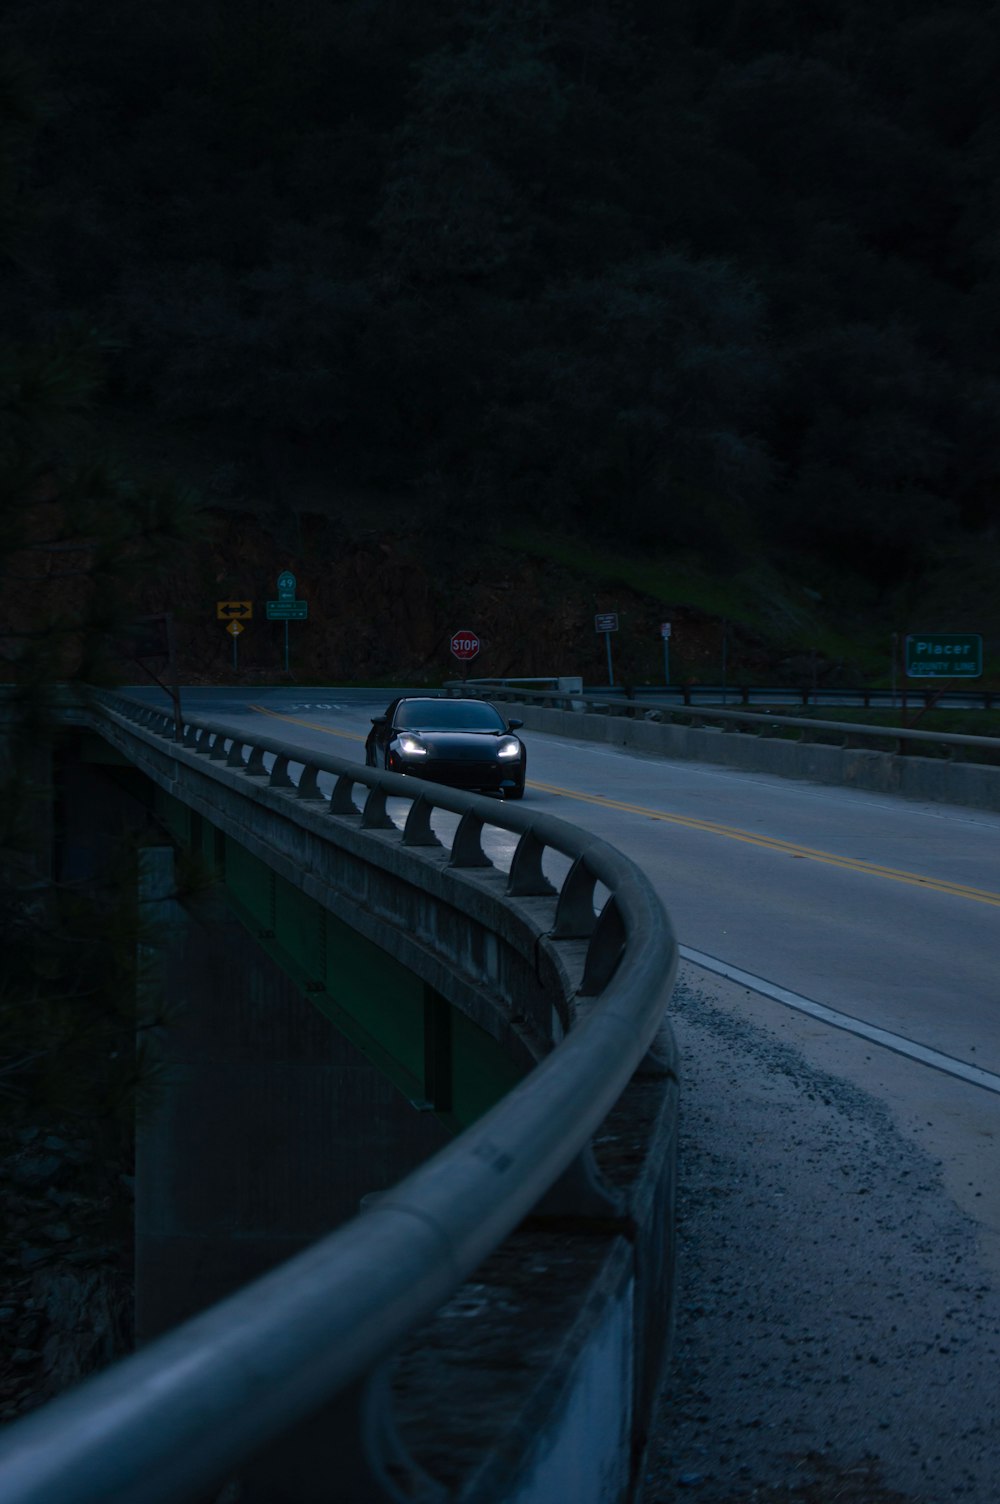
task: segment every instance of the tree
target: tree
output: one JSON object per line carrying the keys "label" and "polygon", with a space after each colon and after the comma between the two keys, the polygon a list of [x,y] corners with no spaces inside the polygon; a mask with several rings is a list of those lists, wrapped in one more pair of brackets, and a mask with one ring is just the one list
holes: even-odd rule
{"label": "tree", "polygon": [[[49,1110],[89,1111],[95,1128],[103,1118],[120,1134],[135,1082],[134,1022],[135,894],[111,872],[96,884],[65,884],[51,871],[48,851],[54,790],[38,767],[38,746],[59,734],[54,699],[60,687],[81,688],[114,677],[117,637],[136,608],[135,597],[196,536],[197,500],[184,486],[139,481],[95,446],[90,423],[101,402],[103,368],[113,349],[99,331],[72,320],[51,320],[48,328],[29,328],[0,348],[0,578],[3,606],[0,647],[3,678],[12,683],[4,698],[4,753],[0,777],[0,942],[5,960],[0,1032],[7,1058],[0,1084],[4,1103],[15,1116],[37,1109],[43,1096]],[[43,107],[8,85],[27,76],[0,62],[0,159],[8,168],[0,177],[0,221],[21,228],[31,207],[23,161],[31,145],[25,123],[42,118]],[[0,289],[12,301],[23,282],[19,237],[9,239]],[[109,1065],[108,1035],[128,1042]],[[68,1068],[70,1057],[78,1068],[82,1051],[89,1069]]]}

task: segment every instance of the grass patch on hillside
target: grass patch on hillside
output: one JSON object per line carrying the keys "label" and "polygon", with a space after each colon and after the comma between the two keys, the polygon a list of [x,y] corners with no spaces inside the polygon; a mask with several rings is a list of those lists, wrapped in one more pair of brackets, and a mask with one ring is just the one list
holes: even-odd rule
{"label": "grass patch on hillside", "polygon": [[774,714],[815,720],[893,728],[904,726],[917,730],[948,735],[979,736],[997,739],[1000,735],[1000,708],[995,710],[954,708],[924,710],[910,691],[905,722],[901,708],[883,707],[842,707],[834,705],[798,707],[777,704],[771,707],[755,704],[747,708],[754,713],[770,711]]}
{"label": "grass patch on hillside", "polygon": [[696,559],[681,556],[666,560],[641,559],[624,554],[615,554],[579,539],[555,535],[524,527],[503,534],[502,543],[520,552],[559,563],[573,573],[608,586],[620,585],[668,604],[685,605],[719,617],[745,618],[754,612],[755,604],[742,581],[721,579],[706,572]]}
{"label": "grass patch on hillside", "polygon": [[757,556],[735,573],[713,572],[699,555],[680,554],[657,558],[607,550],[583,540],[523,526],[504,532],[502,543],[523,553],[556,562],[575,574],[607,587],[620,585],[669,606],[685,607],[740,626],[759,636],[768,645],[785,651],[814,650],[827,659],[854,661],[866,673],[889,673],[888,652],[881,650],[877,639],[849,635],[827,622],[817,594],[784,578],[771,564]]}

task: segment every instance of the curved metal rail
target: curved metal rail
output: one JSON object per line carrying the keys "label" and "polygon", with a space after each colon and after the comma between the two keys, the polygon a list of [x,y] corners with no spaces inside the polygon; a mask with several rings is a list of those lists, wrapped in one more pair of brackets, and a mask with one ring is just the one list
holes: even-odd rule
{"label": "curved metal rail", "polygon": [[[148,1504],[183,1499],[218,1482],[265,1443],[284,1434],[392,1351],[412,1328],[426,1319],[532,1209],[587,1146],[654,1040],[677,969],[677,946],[666,914],[645,876],[614,848],[564,821],[367,767],[323,754],[290,753],[276,738],[242,736],[197,717],[185,717],[176,742],[174,718],[116,694],[100,693],[77,715],[96,730],[126,726],[180,761],[207,759],[287,793],[290,816],[298,799],[325,803],[331,817],[387,834],[386,797],[411,801],[398,844],[425,844],[430,810],[443,809],[461,816],[449,850],[452,869],[483,866],[482,829],[492,825],[519,836],[507,886],[509,896],[554,891],[541,872],[542,854],[549,847],[572,860],[554,900],[553,935],[585,936],[589,953],[580,994],[592,997],[565,1038],[492,1110],[360,1216],[271,1273],[9,1428],[0,1440],[0,1496],[6,1504]],[[611,894],[598,917],[591,898],[597,882]],[[317,787],[320,772],[335,778],[330,797]],[[356,784],[368,790],[362,809],[350,797]],[[302,766],[297,785],[287,770]]]}

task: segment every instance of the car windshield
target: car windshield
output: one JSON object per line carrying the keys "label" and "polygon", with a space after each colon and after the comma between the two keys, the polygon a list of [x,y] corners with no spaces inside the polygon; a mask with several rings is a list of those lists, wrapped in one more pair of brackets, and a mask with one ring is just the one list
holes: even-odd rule
{"label": "car windshield", "polygon": [[394,725],[398,729],[437,731],[467,731],[498,732],[506,729],[506,724],[493,705],[480,701],[443,700],[410,700],[400,704],[395,714]]}

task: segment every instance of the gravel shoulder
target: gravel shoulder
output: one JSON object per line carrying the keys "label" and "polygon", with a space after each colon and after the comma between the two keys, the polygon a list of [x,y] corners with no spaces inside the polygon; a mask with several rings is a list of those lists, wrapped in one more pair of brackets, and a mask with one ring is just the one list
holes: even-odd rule
{"label": "gravel shoulder", "polygon": [[[957,1197],[955,1183],[972,1161],[955,1161],[945,1123],[939,1156],[934,1118],[920,1118],[921,1092],[935,1102],[943,1088],[935,1073],[907,1062],[887,1063],[845,1036],[837,1040],[769,1009],[745,990],[686,965],[677,986],[672,1013],[683,1064],[677,1325],[671,1368],[647,1459],[644,1504],[693,1498],[708,1504],[850,1501],[867,1504],[995,1504],[1000,1466],[1000,1313],[991,1207],[979,1218],[974,1178]],[[874,1078],[906,1068],[909,1087],[887,1104]],[[984,1106],[984,1136],[991,1139],[994,1120],[991,1101]]]}

